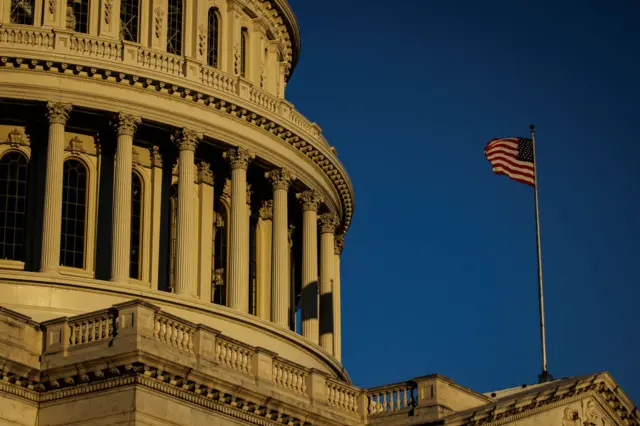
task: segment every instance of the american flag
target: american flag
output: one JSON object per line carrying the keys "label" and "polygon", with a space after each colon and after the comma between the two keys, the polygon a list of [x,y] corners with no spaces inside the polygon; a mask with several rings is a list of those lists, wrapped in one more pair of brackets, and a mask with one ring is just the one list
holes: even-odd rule
{"label": "american flag", "polygon": [[487,158],[492,165],[493,171],[497,174],[504,174],[514,180],[533,186],[535,186],[534,173],[534,163],[533,144],[532,139],[511,137],[513,138],[500,138],[489,141],[484,151]]}

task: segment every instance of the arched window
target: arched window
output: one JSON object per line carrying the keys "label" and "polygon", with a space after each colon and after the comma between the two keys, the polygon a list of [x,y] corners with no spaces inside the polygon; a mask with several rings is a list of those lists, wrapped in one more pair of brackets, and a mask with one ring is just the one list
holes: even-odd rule
{"label": "arched window", "polygon": [[240,62],[241,60],[240,67],[240,71],[241,77],[246,78],[247,66],[248,44],[249,41],[248,36],[248,31],[246,28],[242,28],[241,33],[241,43]]}
{"label": "arched window", "polygon": [[12,24],[34,25],[34,6],[35,0],[12,0],[11,5],[10,20]]}
{"label": "arched window", "polygon": [[222,202],[218,202],[218,206],[216,212],[214,248],[213,277],[214,282],[213,303],[221,305],[226,305],[226,300],[227,264],[227,253],[228,221],[227,210]]}
{"label": "arched window", "polygon": [[256,241],[257,221],[257,217],[253,216],[250,219],[249,241],[250,245],[249,260],[249,313],[255,315],[257,312],[257,246]]}
{"label": "arched window", "polygon": [[142,181],[139,175],[135,171],[132,175],[131,225],[130,258],[130,278],[136,279],[140,279],[141,265],[141,257],[142,217],[142,196],[143,194]]}
{"label": "arched window", "polygon": [[120,31],[121,39],[133,42],[138,42],[139,30],[139,4],[140,0],[121,0],[120,11],[120,17],[121,27]]}
{"label": "arched window", "polygon": [[77,32],[84,33],[88,33],[88,23],[89,9],[88,0],[67,0],[66,23],[66,28]]}
{"label": "arched window", "polygon": [[208,16],[208,38],[207,61],[208,65],[217,68],[219,63],[220,28],[220,16],[217,8],[213,7],[209,9]]}
{"label": "arched window", "polygon": [[4,155],[0,161],[0,259],[24,261],[24,251],[26,220],[27,186],[28,161],[25,155],[19,152],[13,151]]}
{"label": "arched window", "polygon": [[61,237],[61,249],[60,257],[61,265],[71,267],[80,268],[84,268],[85,235],[86,213],[87,170],[82,162],[74,159],[64,161],[63,176],[62,228]]}
{"label": "arched window", "polygon": [[174,184],[171,188],[170,193],[170,228],[169,233],[170,239],[169,248],[170,252],[169,257],[169,286],[172,292],[175,291],[175,277],[177,233],[177,220],[178,198],[178,185]]}
{"label": "arched window", "polygon": [[183,0],[168,0],[167,35],[167,52],[176,55],[182,55],[182,44],[183,22]]}

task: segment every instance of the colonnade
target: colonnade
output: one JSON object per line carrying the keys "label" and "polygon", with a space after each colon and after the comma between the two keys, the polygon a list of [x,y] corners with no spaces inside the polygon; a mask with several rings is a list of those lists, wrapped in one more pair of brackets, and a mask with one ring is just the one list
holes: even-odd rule
{"label": "colonnade", "polygon": [[[340,222],[336,213],[319,213],[324,200],[316,191],[306,190],[295,194],[303,210],[302,261],[302,335],[311,342],[319,345],[340,360],[340,257],[343,239],[335,234]],[[192,253],[199,240],[196,234],[195,171],[195,151],[203,135],[188,129],[180,129],[171,138],[178,151],[178,185],[174,292],[180,297],[197,298],[199,287],[197,262]],[[284,329],[289,328],[292,291],[290,278],[288,198],[292,182],[297,178],[285,168],[276,168],[266,172],[264,176],[272,185],[273,199],[266,203],[271,210],[270,287],[268,302],[261,301],[257,314]],[[247,170],[254,157],[248,150],[237,146],[223,153],[231,168],[231,197],[227,295],[229,308],[245,314],[249,312],[249,267],[250,239],[247,198]],[[129,281],[129,253],[131,229],[132,161],[133,138],[141,119],[135,116],[119,113],[113,123],[117,137],[115,167],[113,179],[111,281],[121,284]],[[60,242],[62,215],[62,186],[65,128],[72,106],[67,103],[47,103],[49,124],[44,195],[44,216],[42,234],[41,271],[53,274],[58,273],[60,262]],[[320,237],[320,249],[318,254],[318,233]]]}

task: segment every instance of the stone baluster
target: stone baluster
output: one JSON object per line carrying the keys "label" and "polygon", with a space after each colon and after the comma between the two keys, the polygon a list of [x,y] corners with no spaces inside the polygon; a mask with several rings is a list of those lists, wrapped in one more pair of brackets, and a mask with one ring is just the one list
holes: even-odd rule
{"label": "stone baluster", "polygon": [[203,136],[195,131],[184,128],[179,131],[171,138],[179,150],[178,195],[176,250],[175,283],[175,294],[191,297],[196,297],[197,293],[196,287],[197,279],[196,258],[192,253],[197,244],[197,237],[195,231],[195,191],[194,187],[195,175],[194,159],[196,147]]}
{"label": "stone baluster", "polygon": [[231,190],[230,245],[229,249],[230,257],[228,261],[229,269],[228,297],[229,307],[247,313],[248,309],[249,254],[249,230],[247,226],[247,205],[246,201],[247,191],[247,171],[250,161],[255,157],[245,149],[238,147],[224,153],[224,158],[229,161],[232,169]]}
{"label": "stone baluster", "polygon": [[302,248],[303,252],[302,261],[302,319],[301,323],[303,336],[314,343],[319,345],[318,300],[318,230],[317,213],[320,205],[324,199],[315,191],[310,190],[296,195],[297,199],[301,202],[303,210],[303,223]]}
{"label": "stone baluster", "polygon": [[119,112],[114,124],[117,135],[117,147],[115,165],[112,208],[113,212],[111,274],[111,281],[123,283],[129,281],[130,258],[131,222],[132,160],[133,138],[137,127],[140,122],[140,118]]}
{"label": "stone baluster", "polygon": [[333,297],[335,249],[334,236],[336,230],[339,224],[339,220],[337,215],[333,213],[326,213],[319,216],[321,235],[321,246],[320,295],[320,346],[334,356],[334,314]]}
{"label": "stone baluster", "polygon": [[44,213],[42,235],[42,246],[40,267],[42,272],[56,273],[60,264],[60,249],[62,218],[62,200],[63,170],[65,139],[65,128],[72,106],[69,104],[48,102],[47,106],[49,125],[44,195]]}
{"label": "stone baluster", "polygon": [[279,326],[289,328],[290,282],[290,266],[288,224],[288,191],[291,181],[296,178],[286,169],[276,169],[265,173],[265,177],[272,183],[273,189],[272,260],[272,321]]}
{"label": "stone baluster", "polygon": [[344,246],[344,234],[336,235],[334,243],[335,244],[334,251],[334,269],[333,273],[334,277],[333,295],[334,341],[334,355],[338,361],[341,361],[341,300],[340,277],[340,268],[341,256]]}

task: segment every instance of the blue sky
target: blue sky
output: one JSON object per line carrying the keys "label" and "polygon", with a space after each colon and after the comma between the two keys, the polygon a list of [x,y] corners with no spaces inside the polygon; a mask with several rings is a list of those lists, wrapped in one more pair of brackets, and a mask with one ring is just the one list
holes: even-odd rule
{"label": "blue sky", "polygon": [[302,55],[286,95],[309,119],[318,122],[352,177],[357,206],[342,260],[343,362],[357,386],[376,386],[432,373],[445,374],[461,384],[483,392],[537,381],[540,365],[533,194],[532,188],[492,173],[482,151],[486,142],[496,136],[527,136],[530,122],[536,125],[549,365],[551,373],[558,377],[609,371],[635,403],[640,403],[640,273],[640,175],[636,164],[640,156],[640,116],[637,102],[640,97],[640,2],[629,0],[616,1],[408,0],[391,3],[378,0],[290,0],[302,30]]}

